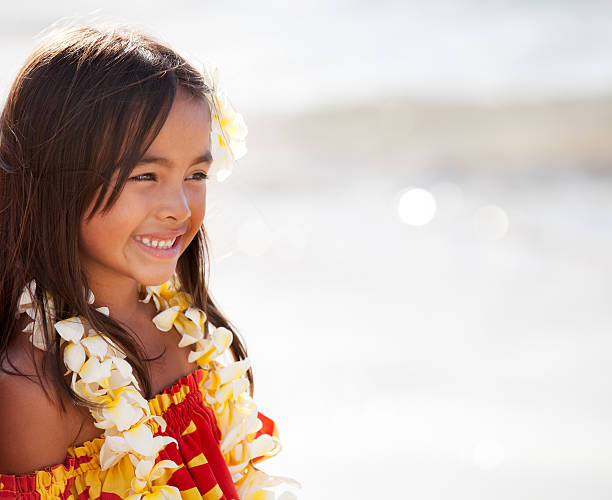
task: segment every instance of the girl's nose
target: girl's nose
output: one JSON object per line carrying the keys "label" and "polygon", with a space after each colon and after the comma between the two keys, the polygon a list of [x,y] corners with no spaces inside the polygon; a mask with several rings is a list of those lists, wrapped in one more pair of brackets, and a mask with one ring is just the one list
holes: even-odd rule
{"label": "girl's nose", "polygon": [[167,190],[161,195],[162,199],[159,200],[160,204],[158,212],[158,218],[161,220],[174,220],[178,222],[183,222],[191,217],[191,212],[188,198],[185,191],[181,188],[171,190]]}

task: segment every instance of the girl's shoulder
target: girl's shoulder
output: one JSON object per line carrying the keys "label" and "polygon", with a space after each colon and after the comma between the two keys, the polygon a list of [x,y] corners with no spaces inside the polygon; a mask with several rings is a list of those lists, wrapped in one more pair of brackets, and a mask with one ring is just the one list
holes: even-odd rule
{"label": "girl's shoulder", "polygon": [[[20,475],[49,466],[64,462],[67,449],[72,443],[82,421],[81,409],[69,404],[63,412],[57,401],[53,399],[55,395],[51,386],[44,388],[36,375],[36,368],[43,370],[42,357],[36,351],[32,360],[28,346],[27,335],[17,335],[16,340],[7,352],[9,362],[6,358],[2,361],[0,375],[0,473]],[[26,375],[18,375],[17,371]]]}

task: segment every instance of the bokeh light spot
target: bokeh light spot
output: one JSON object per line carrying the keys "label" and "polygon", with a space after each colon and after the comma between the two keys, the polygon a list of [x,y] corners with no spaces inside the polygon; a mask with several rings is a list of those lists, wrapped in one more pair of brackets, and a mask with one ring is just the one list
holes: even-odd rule
{"label": "bokeh light spot", "polygon": [[397,208],[399,216],[404,223],[414,226],[422,226],[427,224],[434,218],[436,211],[436,201],[433,195],[427,190],[420,188],[413,188],[404,192],[400,197]]}
{"label": "bokeh light spot", "polygon": [[477,236],[482,239],[491,241],[500,240],[507,234],[509,226],[509,220],[505,211],[500,207],[493,205],[486,205],[477,209],[473,217],[473,224],[474,230]]}

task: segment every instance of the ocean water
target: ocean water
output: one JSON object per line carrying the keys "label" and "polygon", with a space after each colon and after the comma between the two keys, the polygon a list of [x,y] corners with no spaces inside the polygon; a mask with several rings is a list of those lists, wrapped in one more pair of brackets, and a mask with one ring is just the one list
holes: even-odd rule
{"label": "ocean water", "polygon": [[199,60],[217,61],[235,106],[245,114],[249,128],[249,153],[225,183],[210,183],[206,223],[213,255],[211,286],[215,297],[245,337],[254,368],[256,400],[262,412],[277,420],[284,450],[262,466],[266,472],[294,477],[303,483],[300,499],[353,498],[444,499],[605,500],[612,496],[612,437],[608,418],[612,415],[610,322],[612,196],[610,132],[612,109],[609,99],[612,71],[607,50],[611,42],[610,2],[407,1],[177,3],[71,2],[64,0],[50,4],[7,4],[0,19],[0,57],[6,70],[0,77],[0,88],[6,89],[39,32],[57,20],[121,20],[148,28]]}

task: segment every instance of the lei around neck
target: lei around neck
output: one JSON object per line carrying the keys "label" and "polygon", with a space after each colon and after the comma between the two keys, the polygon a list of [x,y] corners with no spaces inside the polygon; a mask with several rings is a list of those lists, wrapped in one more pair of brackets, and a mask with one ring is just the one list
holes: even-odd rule
{"label": "lei around neck", "polygon": [[[179,490],[166,484],[172,472],[179,466],[169,459],[156,462],[159,452],[170,443],[178,444],[175,439],[164,435],[153,436],[153,430],[158,427],[164,432],[167,424],[162,417],[151,414],[147,401],[139,391],[139,385],[125,356],[107,336],[93,329],[84,317],[76,316],[53,323],[54,329],[60,337],[66,374],[71,376],[71,388],[80,396],[96,405],[90,411],[97,427],[104,430],[104,441],[100,450],[99,459],[102,471],[108,469],[127,457],[134,467],[134,474],[127,500],[164,498],[177,500],[181,498]],[[174,327],[181,336],[178,347],[190,347],[189,362],[194,362],[206,372],[202,388],[205,402],[213,409],[222,437],[220,448],[241,499],[254,499],[264,493],[266,499],[275,499],[274,493],[267,489],[284,482],[299,488],[299,483],[289,478],[270,476],[253,466],[253,460],[271,457],[280,451],[281,445],[277,437],[265,434],[255,437],[264,424],[259,420],[257,408],[249,394],[250,384],[245,375],[251,360],[245,359],[224,365],[218,360],[230,346],[233,338],[232,331],[222,327],[216,328],[208,321],[208,336],[204,335],[207,318],[205,312],[194,306],[191,295],[180,290],[176,275],[161,286],[139,287],[143,303],[153,302],[158,313],[151,320],[161,332],[168,332]],[[32,342],[40,348],[42,340],[36,332],[42,332],[41,317],[36,310],[32,298],[36,288],[33,281],[24,291],[20,300],[20,311],[28,314],[33,320],[24,331],[32,333]],[[98,311],[108,315],[109,309],[101,306]],[[285,492],[282,499],[295,498],[292,494]],[[89,293],[89,302],[93,304],[93,294]]]}

